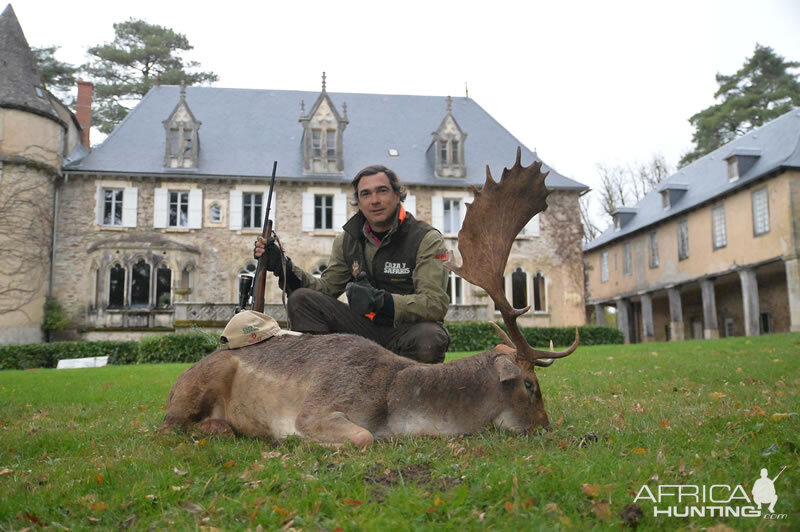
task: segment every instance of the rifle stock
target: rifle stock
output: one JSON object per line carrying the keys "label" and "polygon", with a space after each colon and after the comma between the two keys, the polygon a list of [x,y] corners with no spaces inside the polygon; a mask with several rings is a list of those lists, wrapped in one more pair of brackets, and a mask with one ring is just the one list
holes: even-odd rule
{"label": "rifle stock", "polygon": [[[253,310],[264,313],[265,295],[267,272],[266,265],[269,245],[267,246],[258,261],[256,272],[254,280],[255,290],[253,302]],[[266,241],[271,236],[272,230],[272,221],[268,220],[261,235]]]}

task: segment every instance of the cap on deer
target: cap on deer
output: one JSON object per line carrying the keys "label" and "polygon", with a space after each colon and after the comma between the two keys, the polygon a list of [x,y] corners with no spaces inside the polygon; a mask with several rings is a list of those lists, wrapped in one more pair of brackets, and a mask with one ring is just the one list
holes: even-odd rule
{"label": "cap on deer", "polygon": [[243,311],[236,314],[228,323],[225,328],[221,337],[222,345],[221,347],[227,349],[235,349],[254,344],[265,340],[274,336],[289,334],[297,335],[298,333],[286,330],[282,330],[276,321],[271,317],[265,314],[254,311]]}

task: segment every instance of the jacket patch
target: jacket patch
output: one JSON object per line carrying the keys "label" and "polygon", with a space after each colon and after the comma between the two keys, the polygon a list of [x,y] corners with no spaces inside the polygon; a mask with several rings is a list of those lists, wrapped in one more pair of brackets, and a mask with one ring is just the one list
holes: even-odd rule
{"label": "jacket patch", "polygon": [[409,274],[411,270],[405,263],[401,263],[385,262],[384,270],[383,273],[386,274],[400,275],[401,274]]}

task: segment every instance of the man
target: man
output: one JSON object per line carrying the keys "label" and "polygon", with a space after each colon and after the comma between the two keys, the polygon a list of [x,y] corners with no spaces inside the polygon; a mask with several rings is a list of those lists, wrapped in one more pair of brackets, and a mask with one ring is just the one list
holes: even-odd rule
{"label": "man", "polygon": [[[344,231],[334,241],[328,267],[318,279],[287,261],[287,279],[282,279],[283,273],[277,247],[274,242],[258,237],[254,251],[256,259],[262,255],[267,244],[270,248],[268,270],[274,272],[289,291],[288,311],[293,330],[315,334],[336,333],[351,333],[366,337],[400,355],[427,363],[443,363],[450,338],[442,323],[450,301],[446,291],[448,274],[442,263],[448,258],[446,248],[440,232],[406,212],[402,205],[407,193],[393,171],[381,165],[373,165],[362,170],[353,178],[354,204],[360,209],[343,227]],[[336,299],[344,290],[347,295],[349,307]]]}

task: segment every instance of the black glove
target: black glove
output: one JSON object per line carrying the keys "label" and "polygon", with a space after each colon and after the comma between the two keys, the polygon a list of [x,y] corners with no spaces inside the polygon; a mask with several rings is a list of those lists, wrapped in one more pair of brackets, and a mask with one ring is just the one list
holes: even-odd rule
{"label": "black glove", "polygon": [[347,284],[346,289],[346,293],[351,310],[359,315],[363,315],[380,310],[384,304],[385,291],[372,286],[367,278],[366,274],[363,272],[357,276],[356,280]]}
{"label": "black glove", "polygon": [[[264,251],[267,255],[265,266],[266,270],[277,274],[282,268],[280,253],[280,249],[275,242],[275,237],[269,237],[265,246]],[[259,259],[255,255],[255,246],[254,249],[254,258]]]}
{"label": "black glove", "polygon": [[294,274],[292,260],[286,256],[286,275],[287,279],[284,279],[283,268],[281,267],[273,274],[278,277],[278,284],[280,288],[285,289],[290,292],[302,287],[302,281]]}

